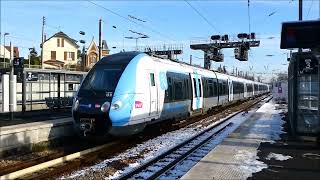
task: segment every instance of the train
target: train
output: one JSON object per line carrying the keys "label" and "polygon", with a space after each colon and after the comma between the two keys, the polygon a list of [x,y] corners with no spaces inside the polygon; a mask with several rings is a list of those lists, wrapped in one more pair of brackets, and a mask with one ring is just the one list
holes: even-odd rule
{"label": "train", "polygon": [[149,55],[145,53],[132,51],[133,52],[122,52],[107,56],[98,61],[88,73],[82,82],[74,98],[72,109],[72,115],[76,132],[81,136],[128,136],[136,134],[143,131],[145,127],[161,121],[182,119],[202,115],[211,111],[220,106],[226,106],[241,100],[255,97],[270,91],[270,85],[245,79],[209,70],[199,67],[192,66],[186,63],[166,59]]}

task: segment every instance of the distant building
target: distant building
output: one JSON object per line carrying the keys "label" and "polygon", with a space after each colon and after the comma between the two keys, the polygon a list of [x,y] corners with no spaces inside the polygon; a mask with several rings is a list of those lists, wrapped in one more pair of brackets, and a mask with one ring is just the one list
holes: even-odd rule
{"label": "distant building", "polygon": [[43,57],[44,67],[47,68],[59,69],[64,68],[70,66],[76,66],[78,61],[77,57],[77,51],[79,47],[77,44],[77,41],[71,38],[67,35],[61,31],[60,31],[44,41],[43,46]]}
{"label": "distant building", "polygon": [[[86,55],[86,59],[84,63],[84,66],[86,70],[88,70],[92,68],[94,64],[98,61],[99,55],[99,48],[95,42],[93,38],[88,48],[87,49]],[[104,39],[102,42],[102,57],[108,56],[110,51],[108,47],[107,43]]]}
{"label": "distant building", "polygon": [[[0,45],[0,58],[4,58],[5,55],[5,58],[10,59],[10,53],[11,55],[10,51],[11,52],[10,46],[6,46]],[[15,57],[19,57],[19,51],[18,47],[13,47],[13,56]]]}

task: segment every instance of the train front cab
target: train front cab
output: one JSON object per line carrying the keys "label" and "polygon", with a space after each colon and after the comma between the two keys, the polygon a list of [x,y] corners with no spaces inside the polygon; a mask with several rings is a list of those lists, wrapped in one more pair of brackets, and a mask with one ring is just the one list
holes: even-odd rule
{"label": "train front cab", "polygon": [[72,111],[74,122],[74,126],[79,135],[84,135],[103,136],[109,134],[117,136],[126,136],[142,130],[145,126],[145,121],[157,116],[159,112],[158,101],[158,94],[156,86],[156,73],[153,67],[152,59],[144,53],[134,52],[120,53],[106,57],[97,62],[95,66],[90,71],[84,80],[76,96]]}

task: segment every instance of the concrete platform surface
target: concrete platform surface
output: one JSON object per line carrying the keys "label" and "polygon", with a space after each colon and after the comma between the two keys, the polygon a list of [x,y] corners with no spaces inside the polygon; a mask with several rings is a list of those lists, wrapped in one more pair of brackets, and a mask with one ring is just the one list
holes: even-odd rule
{"label": "concrete platform surface", "polygon": [[11,149],[38,143],[41,142],[47,141],[66,136],[71,136],[74,134],[73,129],[73,123],[72,118],[64,118],[60,119],[44,121],[28,123],[16,125],[6,126],[0,127],[0,153]]}
{"label": "concrete platform surface", "polygon": [[265,142],[272,142],[275,140],[279,139],[282,132],[282,127],[283,121],[281,120],[282,114],[287,109],[278,109],[276,104],[269,102],[265,104],[252,115],[220,144],[211,151],[191,169],[181,178],[185,180],[190,179],[231,179],[246,179],[252,176],[253,173],[258,172],[267,167],[268,166],[259,160],[257,154],[260,143]]}

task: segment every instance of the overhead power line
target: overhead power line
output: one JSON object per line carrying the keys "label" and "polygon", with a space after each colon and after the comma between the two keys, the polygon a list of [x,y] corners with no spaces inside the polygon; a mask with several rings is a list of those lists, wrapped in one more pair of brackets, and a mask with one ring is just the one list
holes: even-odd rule
{"label": "overhead power line", "polygon": [[248,21],[249,35],[251,32],[251,25],[250,12],[250,0],[248,0]]}
{"label": "overhead power line", "polygon": [[174,39],[173,39],[167,35],[164,34],[158,31],[157,31],[150,27],[144,24],[139,23],[135,21],[134,20],[120,14],[101,5],[91,1],[87,0],[89,2],[94,5],[103,9],[119,17],[140,26],[153,32],[161,36],[174,41]]}
{"label": "overhead power line", "polygon": [[215,31],[221,33],[204,15],[200,14],[202,13],[200,12],[191,4],[186,0],[184,1],[199,15],[205,22],[206,20],[206,23],[210,25]]}
{"label": "overhead power line", "polygon": [[[313,4],[313,0],[312,0],[310,5],[308,9],[307,15],[307,19],[308,17]],[[319,11],[320,11],[320,10],[319,9]]]}

